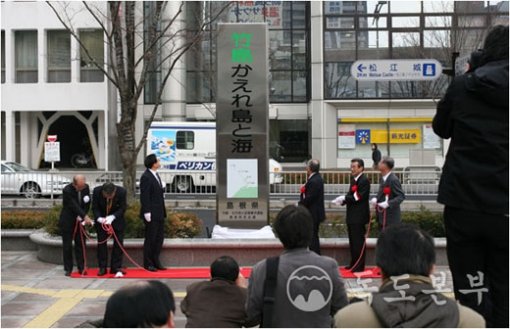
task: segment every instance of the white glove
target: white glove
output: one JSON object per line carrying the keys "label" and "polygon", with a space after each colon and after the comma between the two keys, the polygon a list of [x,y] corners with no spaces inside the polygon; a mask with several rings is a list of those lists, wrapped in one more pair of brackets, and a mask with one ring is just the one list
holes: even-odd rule
{"label": "white glove", "polygon": [[344,203],[345,199],[345,196],[340,196],[338,197],[333,200],[332,199],[332,203],[337,204],[335,205],[340,205]]}
{"label": "white glove", "polygon": [[77,216],[76,219],[77,221],[82,222],[83,222],[83,218],[81,216]]}
{"label": "white glove", "polygon": [[124,277],[124,274],[120,271],[118,271],[115,275],[114,277],[116,278],[120,278]]}
{"label": "white glove", "polygon": [[375,206],[377,203],[377,199],[378,198],[374,197],[370,200],[370,204],[373,206]]}
{"label": "white glove", "polygon": [[378,206],[383,209],[387,209],[389,206],[389,205],[387,201],[383,201],[385,202],[378,203]]}
{"label": "white glove", "polygon": [[104,222],[108,225],[111,225],[114,220],[115,220],[115,216],[114,215],[110,215],[106,217],[106,221]]}
{"label": "white glove", "polygon": [[144,217],[147,222],[151,222],[151,213],[144,213]]}
{"label": "white glove", "polygon": [[105,223],[106,219],[105,217],[99,217],[97,220],[97,222],[101,224]]}

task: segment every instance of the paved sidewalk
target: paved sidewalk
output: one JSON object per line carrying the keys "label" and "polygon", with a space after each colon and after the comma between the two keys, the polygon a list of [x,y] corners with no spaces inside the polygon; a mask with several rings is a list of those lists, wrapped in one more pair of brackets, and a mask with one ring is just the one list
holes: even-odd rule
{"label": "paved sidewalk", "polygon": [[[111,293],[131,281],[127,279],[72,279],[64,276],[63,266],[40,262],[36,257],[36,252],[20,251],[2,251],[1,256],[1,327],[11,327],[15,328],[30,327],[73,327],[87,320],[95,319],[103,317],[106,302]],[[185,317],[180,311],[180,303],[185,295],[186,286],[200,280],[184,279],[165,279],[161,281],[167,284],[175,294],[177,304],[176,321],[176,327],[184,328],[185,323]],[[356,279],[346,279],[346,287],[350,297],[366,295],[362,287],[377,287],[380,283],[379,279],[357,281]],[[451,274],[447,267],[438,267],[435,273],[439,278],[442,272],[446,279],[443,289],[452,289]]]}

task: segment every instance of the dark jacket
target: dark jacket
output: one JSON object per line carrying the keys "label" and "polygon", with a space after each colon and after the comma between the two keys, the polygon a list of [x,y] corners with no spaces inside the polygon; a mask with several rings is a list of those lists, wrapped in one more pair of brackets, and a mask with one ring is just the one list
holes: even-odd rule
{"label": "dark jacket", "polygon": [[92,207],[95,219],[97,224],[97,218],[101,217],[105,217],[109,215],[114,215],[115,219],[112,223],[113,228],[116,230],[123,230],[125,226],[124,214],[126,210],[126,190],[122,187],[116,185],[116,192],[111,204],[111,208],[107,214],[107,203],[105,199],[102,194],[103,189],[101,185],[93,189]]}
{"label": "dark jacket", "polygon": [[156,177],[152,173],[148,168],[142,175],[140,179],[140,197],[141,205],[140,218],[144,221],[144,213],[151,213],[151,220],[163,220],[166,216],[166,211],[164,197],[164,189]]}
{"label": "dark jacket", "polygon": [[[377,293],[372,294],[370,304],[366,301],[355,302],[337,312],[335,316],[335,327],[342,328],[372,328],[395,327],[415,328],[434,327],[485,328],[485,322],[483,317],[468,307],[460,305],[453,300],[446,298],[440,293],[434,293],[434,288],[431,283],[430,278],[418,276],[410,276],[408,280],[397,280],[397,285],[400,289],[394,289],[394,282],[390,281],[383,284]],[[414,301],[406,301],[398,299],[413,297]]]}
{"label": "dark jacket", "polygon": [[374,164],[378,164],[381,160],[382,155],[381,154],[381,153],[379,149],[375,149],[374,151],[373,149],[372,155],[372,159],[374,163]]}
{"label": "dark jacket", "polygon": [[75,225],[77,216],[79,216],[83,219],[87,213],[89,209],[91,204],[90,192],[88,184],[80,193],[81,195],[80,199],[78,196],[78,192],[75,188],[73,184],[69,184],[64,187],[62,194],[63,202],[63,207],[60,216],[59,220],[59,224],[62,230],[67,231],[73,230]]}
{"label": "dark jacket", "polygon": [[238,328],[242,327],[246,319],[246,313],[245,306],[247,295],[247,289],[239,287],[234,282],[218,279],[194,283],[187,287],[187,295],[181,303],[181,309],[187,318],[186,327],[203,328],[205,327],[210,328]]}
{"label": "dark jacket", "polygon": [[305,206],[310,212],[312,216],[315,221],[321,222],[325,220],[324,192],[324,185],[322,177],[319,173],[315,173],[308,179],[304,186],[305,192],[300,194],[300,199],[299,204]]}
{"label": "dark jacket", "polygon": [[[353,177],[351,180],[349,191],[345,197],[345,204],[347,205],[346,218],[346,224],[365,224],[369,222],[370,212],[369,203],[370,187],[370,183],[368,179],[364,173],[358,178],[357,182]],[[359,200],[354,197],[355,192]]]}
{"label": "dark jacket", "polygon": [[453,207],[495,214],[508,214],[509,202],[509,155],[508,151],[509,143],[509,64],[508,60],[490,62],[478,68],[473,72],[456,77],[449,87],[443,99],[438,103],[436,116],[433,121],[433,128],[436,134],[445,139],[451,138],[439,186],[438,202]]}
{"label": "dark jacket", "polygon": [[[397,176],[393,173],[391,173],[384,182],[381,176],[379,184],[379,189],[377,195],[377,203],[384,202],[386,197],[384,193],[384,188],[390,188],[390,193],[388,202],[389,206],[386,210],[386,224],[393,224],[401,222],[401,213],[400,204],[405,200],[405,195],[400,182]],[[379,223],[383,223],[384,219],[384,215],[382,211],[378,211],[377,215]]]}

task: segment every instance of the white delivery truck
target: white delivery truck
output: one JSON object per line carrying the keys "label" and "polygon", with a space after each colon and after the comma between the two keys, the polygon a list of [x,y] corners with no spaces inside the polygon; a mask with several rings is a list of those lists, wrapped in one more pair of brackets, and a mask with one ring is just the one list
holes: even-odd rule
{"label": "white delivery truck", "polygon": [[[158,172],[167,185],[167,191],[173,191],[183,193],[192,191],[196,187],[214,187],[216,183],[216,126],[214,122],[153,122],[149,129],[147,137],[147,154],[154,153],[160,159],[161,167]],[[270,184],[279,184],[283,182],[282,167],[277,161],[269,159],[270,175]]]}

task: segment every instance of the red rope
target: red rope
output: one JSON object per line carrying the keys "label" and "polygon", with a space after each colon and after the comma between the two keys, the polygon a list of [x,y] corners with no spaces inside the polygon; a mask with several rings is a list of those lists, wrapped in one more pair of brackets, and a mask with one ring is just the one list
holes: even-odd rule
{"label": "red rope", "polygon": [[[350,267],[352,268],[351,269],[357,268],[356,267],[361,260],[362,257],[365,251],[368,237],[369,237],[371,225],[371,222],[372,214],[369,214],[369,218],[368,227],[367,231],[365,235],[365,240],[362,248],[358,258],[354,265]],[[386,223],[386,209],[384,209],[382,210],[383,214],[383,230],[384,230]],[[376,206],[376,218],[377,216],[377,212],[380,212],[378,206]]]}

